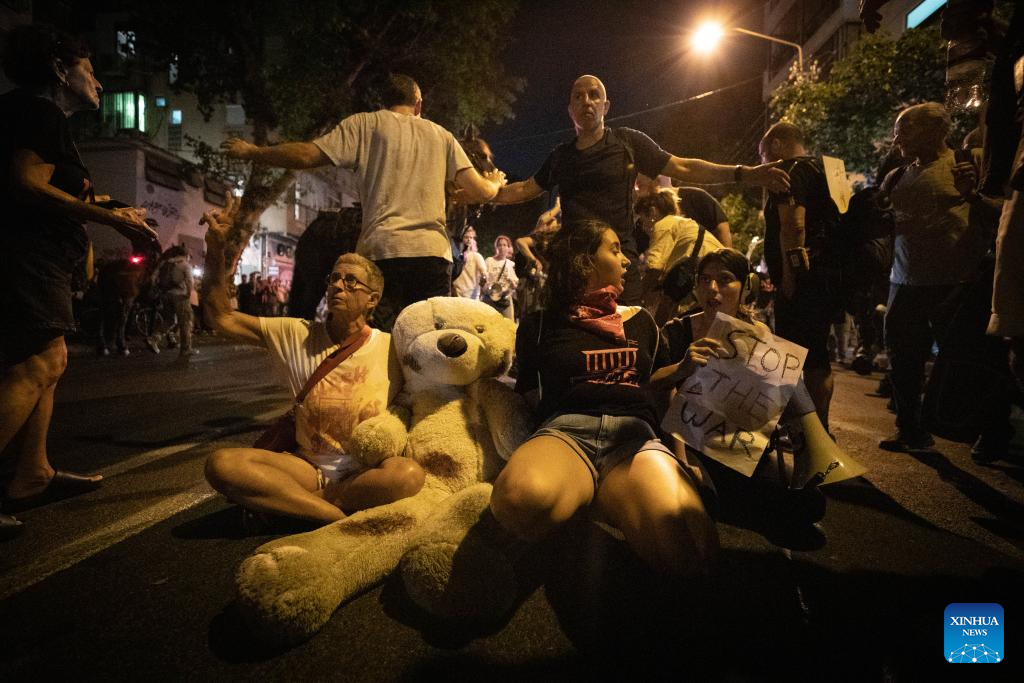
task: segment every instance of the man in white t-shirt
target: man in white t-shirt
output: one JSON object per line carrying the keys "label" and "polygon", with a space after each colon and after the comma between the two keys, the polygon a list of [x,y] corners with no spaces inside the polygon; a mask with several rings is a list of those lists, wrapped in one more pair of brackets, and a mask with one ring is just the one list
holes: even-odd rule
{"label": "man in white t-shirt", "polygon": [[257,317],[231,310],[228,300],[223,248],[229,222],[226,214],[234,210],[233,203],[228,210],[204,215],[204,221],[208,223],[204,310],[213,328],[231,339],[268,348],[273,362],[296,395],[326,357],[351,343],[358,349],[312,387],[302,403],[295,405],[295,435],[298,446],[293,454],[253,448],[228,448],[216,450],[206,462],[206,478],[215,489],[246,509],[326,523],[343,518],[346,514],[414,495],[423,486],[424,474],[417,462],[405,457],[389,457],[373,468],[365,467],[351,455],[349,441],[354,427],[363,420],[382,413],[401,387],[401,368],[391,349],[390,334],[367,328],[367,319],[380,299],[384,283],[380,270],[368,259],[353,253],[340,255],[328,278],[328,319],[319,323],[301,319]]}
{"label": "man in white t-shirt", "polygon": [[362,205],[363,221],[356,252],[375,262],[383,273],[387,284],[375,312],[375,325],[388,332],[399,312],[407,305],[434,296],[449,295],[452,254],[445,223],[445,186],[451,181],[461,192],[460,201],[477,204],[491,200],[497,193],[503,177],[498,170],[484,175],[477,172],[453,134],[420,116],[423,102],[419,87],[409,76],[391,75],[383,91],[384,109],[351,115],[326,134],[310,142],[296,142],[260,147],[234,137],[221,146],[227,157],[248,160],[267,165],[293,169],[307,169],[331,164],[350,170],[356,178]]}

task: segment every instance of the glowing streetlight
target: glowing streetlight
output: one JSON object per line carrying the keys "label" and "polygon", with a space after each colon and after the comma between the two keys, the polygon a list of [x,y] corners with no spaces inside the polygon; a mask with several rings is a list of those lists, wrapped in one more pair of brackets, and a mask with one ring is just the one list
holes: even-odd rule
{"label": "glowing streetlight", "polygon": [[706,22],[699,27],[693,34],[691,40],[692,47],[698,52],[706,54],[715,49],[724,35],[725,31],[721,25],[715,22]]}
{"label": "glowing streetlight", "polygon": [[705,22],[692,34],[691,45],[696,51],[707,54],[713,50],[724,36],[726,31],[732,31],[794,48],[797,52],[797,63],[799,71],[803,73],[803,53],[801,44],[738,27],[725,27],[715,22]]}

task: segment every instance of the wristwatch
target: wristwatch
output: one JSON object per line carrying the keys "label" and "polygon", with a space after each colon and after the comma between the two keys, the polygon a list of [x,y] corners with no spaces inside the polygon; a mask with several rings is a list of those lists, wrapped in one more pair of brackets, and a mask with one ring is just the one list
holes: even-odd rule
{"label": "wristwatch", "polygon": [[809,260],[807,250],[803,247],[797,247],[785,251],[787,264],[795,271],[804,271],[809,270]]}

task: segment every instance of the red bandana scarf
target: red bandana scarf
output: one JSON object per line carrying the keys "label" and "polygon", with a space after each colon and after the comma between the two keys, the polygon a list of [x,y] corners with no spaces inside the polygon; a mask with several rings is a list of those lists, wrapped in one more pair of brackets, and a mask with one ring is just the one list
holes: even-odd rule
{"label": "red bandana scarf", "polygon": [[605,337],[625,345],[626,341],[622,316],[617,312],[616,299],[622,292],[622,288],[612,285],[585,293],[581,302],[570,316],[570,320],[573,325],[599,336]]}

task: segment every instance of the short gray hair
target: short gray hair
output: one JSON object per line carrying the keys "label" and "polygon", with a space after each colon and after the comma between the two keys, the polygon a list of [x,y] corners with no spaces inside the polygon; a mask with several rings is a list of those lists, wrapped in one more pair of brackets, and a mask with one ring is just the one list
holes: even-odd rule
{"label": "short gray hair", "polygon": [[384,286],[384,276],[378,266],[372,261],[356,253],[349,252],[343,254],[336,259],[335,265],[342,264],[354,265],[362,268],[366,276],[366,285],[378,293],[382,293]]}
{"label": "short gray hair", "polygon": [[913,125],[919,125],[942,133],[943,137],[947,136],[952,128],[952,122],[949,113],[942,104],[935,102],[926,102],[905,108],[896,119],[908,119],[913,121]]}

